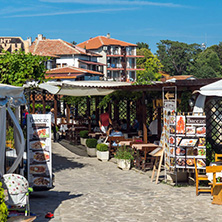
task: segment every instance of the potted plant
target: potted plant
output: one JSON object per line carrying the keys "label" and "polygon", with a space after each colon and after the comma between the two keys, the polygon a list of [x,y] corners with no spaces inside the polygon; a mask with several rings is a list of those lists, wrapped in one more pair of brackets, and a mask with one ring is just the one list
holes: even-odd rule
{"label": "potted plant", "polygon": [[102,161],[104,161],[102,162],[108,161],[109,157],[109,152],[108,145],[104,144],[97,144],[96,149],[97,147],[97,158]]}
{"label": "potted plant", "polygon": [[88,138],[90,139],[86,139],[86,143],[87,153],[89,156],[94,157],[96,156],[97,149],[96,148],[97,144],[97,140],[93,138],[92,139]]}
{"label": "potted plant", "polygon": [[126,146],[122,146],[117,148],[117,153],[116,151],[115,157],[117,161],[117,166],[123,170],[129,170],[131,166],[131,163],[134,158],[133,156],[133,152],[131,148],[127,148]]}
{"label": "potted plant", "polygon": [[79,132],[80,138],[80,142],[82,145],[86,145],[86,140],[88,137],[88,135],[89,131],[87,130],[83,130]]}

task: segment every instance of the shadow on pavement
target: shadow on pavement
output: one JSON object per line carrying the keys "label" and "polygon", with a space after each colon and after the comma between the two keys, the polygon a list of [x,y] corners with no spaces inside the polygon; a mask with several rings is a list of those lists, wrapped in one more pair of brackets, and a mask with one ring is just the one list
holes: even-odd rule
{"label": "shadow on pavement", "polygon": [[81,168],[84,167],[84,164],[76,162],[75,160],[76,159],[72,157],[68,158],[70,157],[65,157],[59,156],[55,154],[52,154],[53,164],[53,172],[57,172],[67,169]]}
{"label": "shadow on pavement", "polygon": [[42,222],[49,221],[49,219],[45,218],[45,215],[49,212],[53,213],[56,218],[60,221],[58,216],[55,215],[55,211],[58,207],[63,201],[75,198],[81,197],[84,194],[71,194],[70,196],[70,192],[63,191],[61,192],[50,190],[52,191],[43,191],[35,192],[30,195],[30,202],[31,212],[35,214],[36,214],[37,218],[36,218],[35,222]]}
{"label": "shadow on pavement", "polygon": [[59,141],[60,144],[71,152],[79,156],[88,157],[87,150],[86,152],[86,147],[82,145],[80,145],[70,144],[70,141],[64,140]]}

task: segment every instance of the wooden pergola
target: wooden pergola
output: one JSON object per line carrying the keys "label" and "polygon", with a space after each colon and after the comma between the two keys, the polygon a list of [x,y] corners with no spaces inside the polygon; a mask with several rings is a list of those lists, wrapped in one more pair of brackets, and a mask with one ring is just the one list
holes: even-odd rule
{"label": "wooden pergola", "polygon": [[[143,138],[144,142],[148,142],[147,123],[147,119],[149,119],[149,124],[152,120],[153,116],[152,110],[148,111],[147,108],[147,102],[153,106],[153,101],[156,98],[149,98],[150,93],[156,92],[161,100],[162,96],[162,91],[163,87],[170,87],[175,86],[177,87],[178,99],[181,97],[181,93],[188,91],[192,92],[199,89],[203,86],[214,82],[220,80],[220,78],[215,78],[213,79],[205,79],[183,80],[178,80],[174,82],[164,82],[166,83],[159,82],[153,83],[149,85],[136,85],[114,86],[109,86],[105,87],[108,90],[120,91],[124,91],[128,93],[137,92],[141,92],[142,96],[140,100],[135,102],[136,111],[136,115],[140,114],[139,115],[141,126],[143,133]],[[30,99],[33,108],[31,112],[35,114],[35,107],[36,103],[41,103],[43,106],[43,113],[46,113],[46,106],[49,102],[55,109],[55,116],[57,117],[59,106],[58,102],[64,96],[55,94],[55,95],[48,93],[45,89],[40,92],[36,91],[31,92]],[[99,119],[99,115],[103,112],[103,108],[98,108],[99,101],[101,100],[101,96],[94,96],[90,98],[86,96],[86,107],[85,114],[89,117],[91,113],[90,104],[93,98],[94,98],[96,117],[97,122]],[[110,110],[113,109],[113,115],[114,119],[119,120],[119,104],[114,100],[108,104]],[[126,100],[126,106],[125,115],[127,122],[127,128],[129,131],[131,117],[130,106],[132,105],[132,101]],[[158,130],[158,135],[160,138],[161,130],[161,117],[162,107],[161,103],[157,106]],[[66,107],[66,117],[69,122],[70,118],[70,105],[64,102],[63,107]],[[84,86],[86,87],[93,88],[93,87],[98,89],[102,88],[104,89],[104,86]],[[78,104],[75,110],[75,115],[78,116],[79,111]]]}

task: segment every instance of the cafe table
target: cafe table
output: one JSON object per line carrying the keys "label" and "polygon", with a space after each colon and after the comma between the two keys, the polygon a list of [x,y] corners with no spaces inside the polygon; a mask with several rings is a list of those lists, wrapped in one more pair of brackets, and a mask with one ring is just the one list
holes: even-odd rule
{"label": "cafe table", "polygon": [[69,130],[71,134],[71,139],[73,143],[74,141],[74,144],[77,144],[78,143],[80,139],[79,134],[79,132],[83,130],[87,130],[87,127],[85,126],[73,125]]}
{"label": "cafe table", "polygon": [[130,146],[130,145],[132,142],[132,140],[124,140],[126,141],[121,141],[117,144],[120,146]]}
{"label": "cafe table", "polygon": [[148,153],[152,151],[158,147],[159,146],[153,143],[136,143],[138,144],[133,144],[131,145],[134,150],[139,151],[143,151],[144,155],[144,164],[142,165],[142,169],[145,170],[145,169],[147,158]]}

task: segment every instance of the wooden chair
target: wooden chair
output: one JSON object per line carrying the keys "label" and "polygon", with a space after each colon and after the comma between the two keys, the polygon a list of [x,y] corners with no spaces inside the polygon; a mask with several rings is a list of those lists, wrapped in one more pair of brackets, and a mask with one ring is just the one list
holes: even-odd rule
{"label": "wooden chair", "polygon": [[217,154],[216,152],[215,157],[215,162],[222,161],[222,154]]}
{"label": "wooden chair", "polygon": [[107,141],[109,142],[109,149],[110,157],[113,157],[114,156],[116,152],[117,146],[115,146],[111,145],[115,142],[117,144],[121,141],[122,141],[126,140],[124,136],[115,136],[111,137],[108,137]]}
{"label": "wooden chair", "polygon": [[212,204],[217,204],[222,205],[222,182],[218,182],[217,184],[216,179],[216,174],[217,172],[221,172],[222,170],[222,166],[207,166],[206,168],[206,172],[209,173],[213,173],[213,181],[212,185],[213,191],[213,199]]}
{"label": "wooden chair", "polygon": [[[144,154],[142,150],[139,150],[133,149],[134,153],[134,166],[136,169],[140,169],[141,170],[143,166],[144,160],[145,162],[144,155]],[[134,141],[130,142],[130,146],[133,147],[133,144],[138,144],[145,143],[141,140],[142,141],[136,140],[132,140]]]}
{"label": "wooden chair", "polygon": [[200,189],[199,185],[199,181],[208,181],[208,179],[207,175],[202,175],[198,174],[197,165],[196,159],[194,158],[195,171],[196,185],[196,194],[198,197],[199,192],[210,192],[212,196],[213,191],[212,186],[212,184],[210,183],[207,185],[211,185],[211,188],[205,187],[201,187]]}

